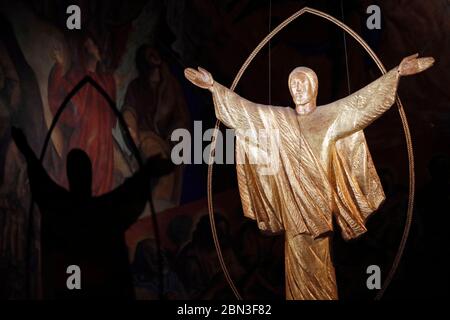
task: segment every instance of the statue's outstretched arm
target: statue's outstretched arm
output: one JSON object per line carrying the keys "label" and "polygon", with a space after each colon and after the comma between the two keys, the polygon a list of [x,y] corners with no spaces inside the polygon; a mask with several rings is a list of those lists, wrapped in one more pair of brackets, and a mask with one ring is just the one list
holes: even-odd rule
{"label": "statue's outstretched arm", "polygon": [[210,90],[212,93],[217,118],[227,126],[234,129],[250,130],[257,130],[269,127],[275,112],[282,112],[286,108],[281,108],[254,103],[242,97],[219,83],[214,81],[213,78],[209,72],[199,67],[197,71],[191,68],[185,69],[185,77],[192,83],[201,88]]}
{"label": "statue's outstretched arm", "polygon": [[335,140],[349,135],[365,128],[378,118],[394,104],[399,80],[401,76],[406,76],[419,73],[427,69],[432,66],[434,62],[434,58],[417,58],[417,54],[403,59],[400,65],[396,67],[378,79],[351,95],[338,101],[334,105],[335,110],[329,110],[337,113],[336,120],[333,125],[333,136]]}

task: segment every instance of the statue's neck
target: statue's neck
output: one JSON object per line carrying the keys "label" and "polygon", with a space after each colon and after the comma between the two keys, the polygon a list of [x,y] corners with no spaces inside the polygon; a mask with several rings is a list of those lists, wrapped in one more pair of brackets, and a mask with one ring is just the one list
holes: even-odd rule
{"label": "statue's neck", "polygon": [[302,115],[306,115],[312,112],[316,109],[316,105],[315,101],[312,101],[305,104],[297,104],[295,108],[297,114]]}

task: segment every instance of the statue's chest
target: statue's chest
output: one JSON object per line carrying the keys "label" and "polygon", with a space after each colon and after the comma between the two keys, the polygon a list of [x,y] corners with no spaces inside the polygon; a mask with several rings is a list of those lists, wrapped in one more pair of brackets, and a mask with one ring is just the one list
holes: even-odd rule
{"label": "statue's chest", "polygon": [[[327,173],[330,161],[330,153],[331,139],[327,138],[327,129],[328,127],[326,123],[322,123],[315,119],[311,119],[305,118],[298,121],[299,129],[304,138],[303,141],[308,145],[303,147],[309,147],[309,148],[316,159],[322,166]],[[300,144],[300,149],[302,149]]]}

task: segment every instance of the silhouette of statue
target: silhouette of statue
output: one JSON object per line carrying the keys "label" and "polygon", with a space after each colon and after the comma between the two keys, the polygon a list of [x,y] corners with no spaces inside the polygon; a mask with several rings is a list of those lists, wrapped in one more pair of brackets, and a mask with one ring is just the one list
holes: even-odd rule
{"label": "silhouette of statue", "polygon": [[[92,174],[91,161],[85,152],[79,149],[70,150],[67,160],[67,175],[69,183],[69,191],[55,183],[47,173],[30,147],[22,130],[12,127],[12,136],[18,148],[25,157],[27,162],[30,186],[33,198],[41,212],[41,233],[44,298],[101,298],[108,297],[133,299],[134,294],[126,244],[124,238],[124,232],[132,225],[142,212],[150,194],[151,180],[169,173],[174,168],[169,160],[164,160],[158,156],[150,158],[142,168],[113,191],[99,196],[92,196]],[[79,265],[81,277],[81,289],[68,289],[67,284],[71,275],[66,269],[71,265]]]}

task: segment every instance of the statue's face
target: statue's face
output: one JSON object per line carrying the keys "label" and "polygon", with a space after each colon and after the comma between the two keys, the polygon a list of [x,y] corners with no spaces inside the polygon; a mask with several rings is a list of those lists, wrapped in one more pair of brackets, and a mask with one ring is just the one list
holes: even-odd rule
{"label": "statue's face", "polygon": [[289,86],[292,97],[295,105],[304,105],[312,101],[315,97],[314,87],[309,78],[305,73],[299,72],[295,72],[290,78]]}

